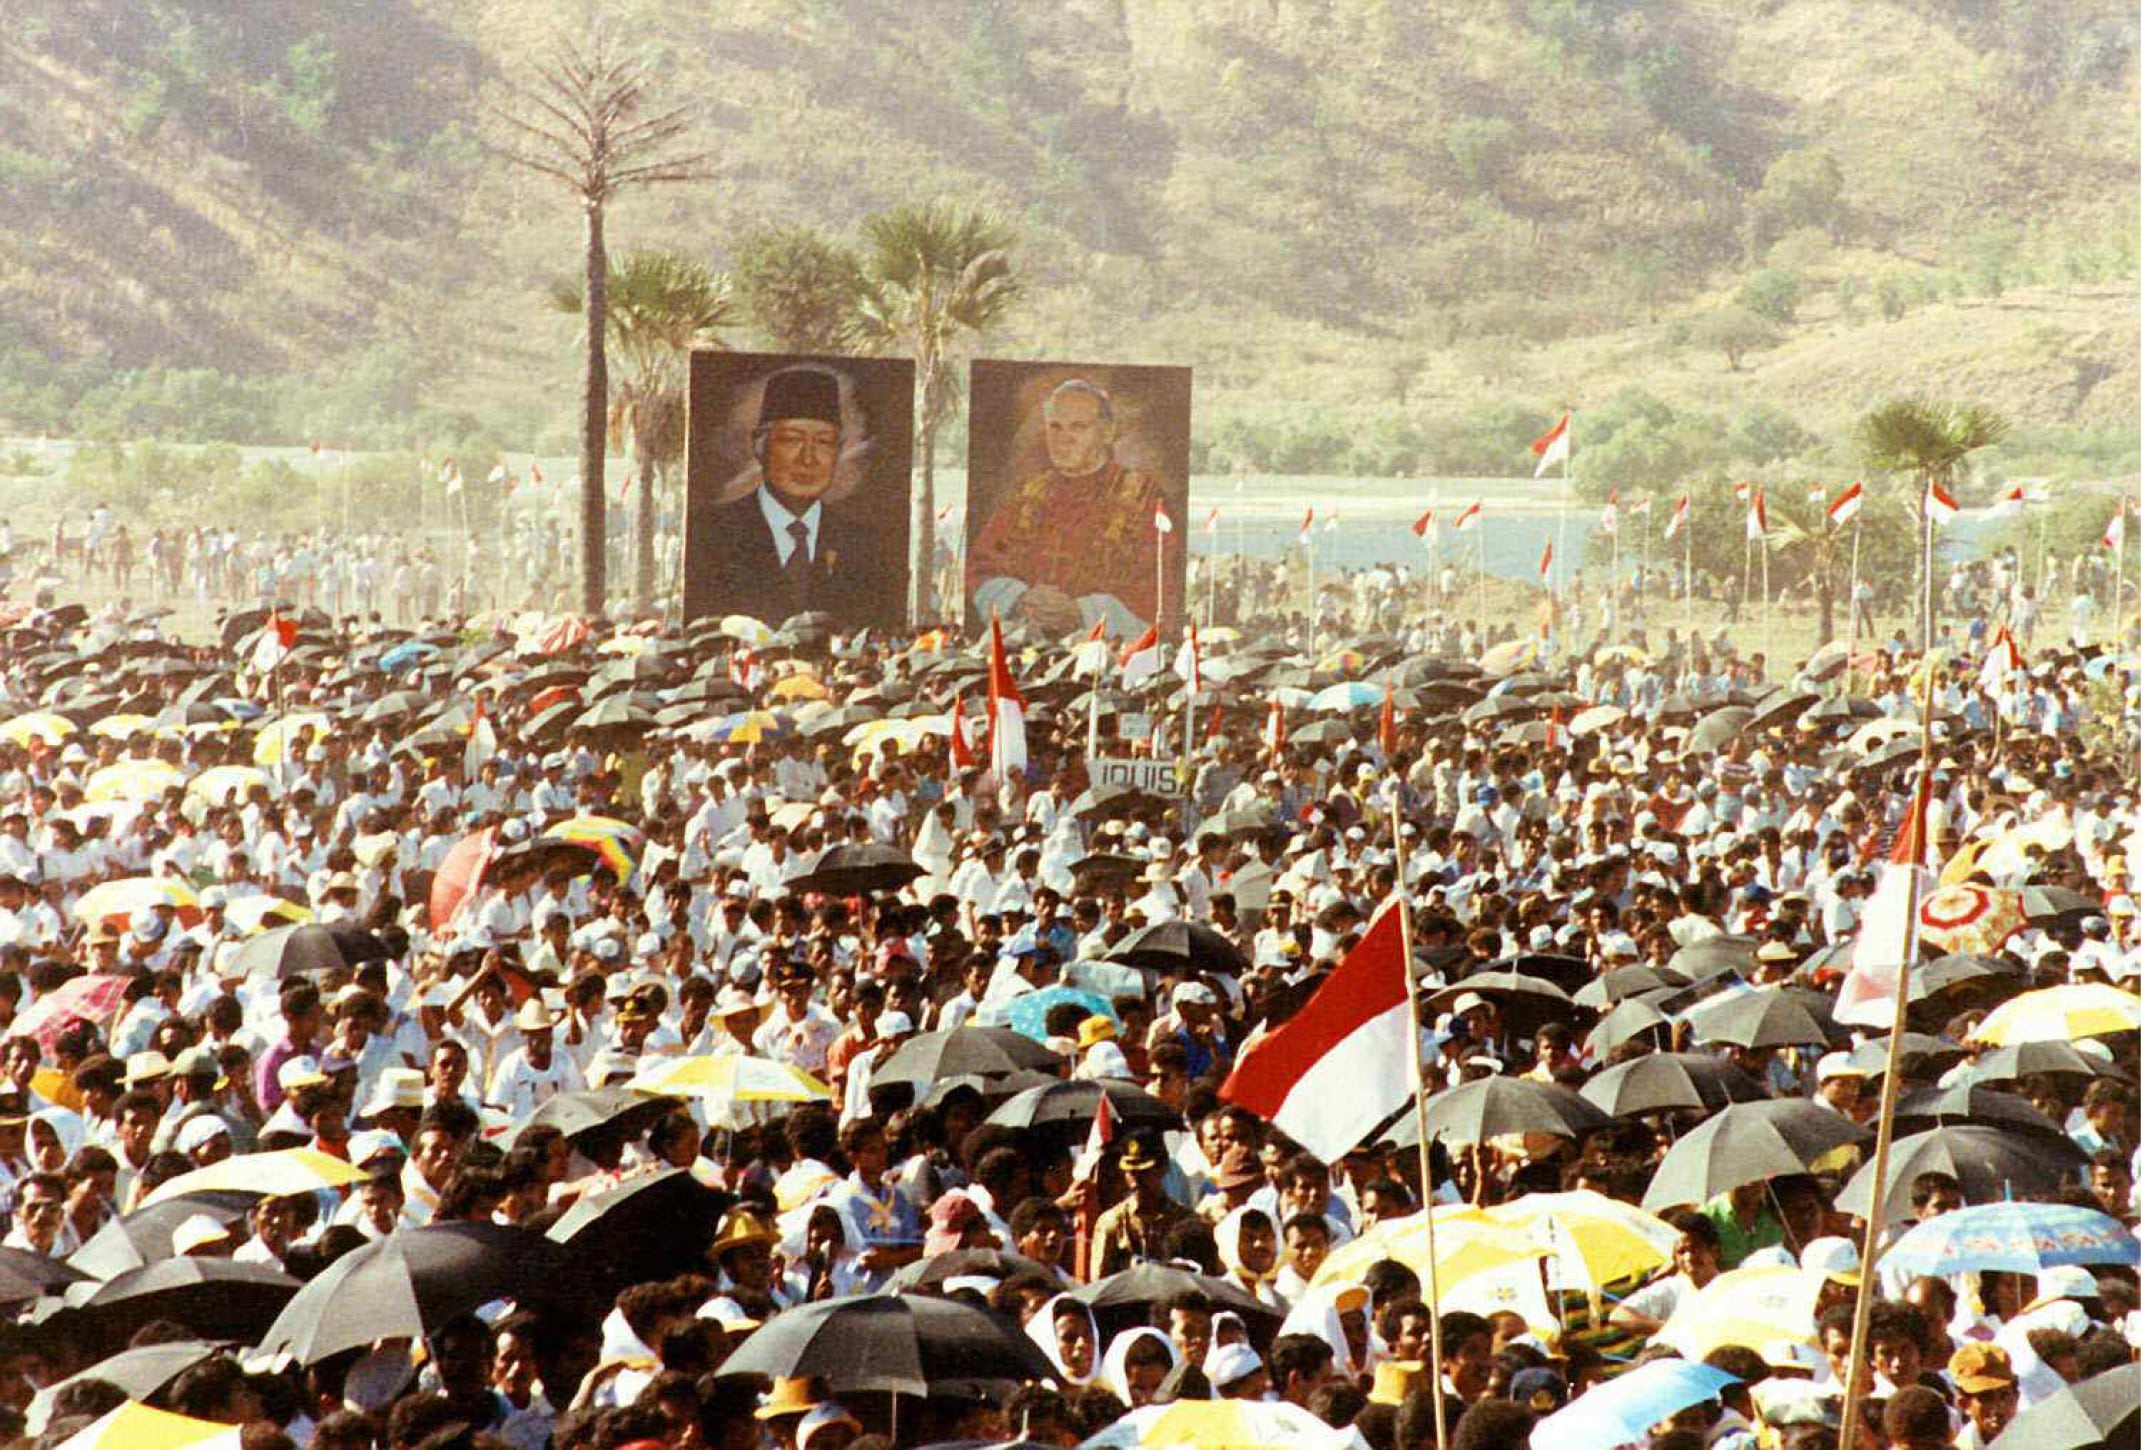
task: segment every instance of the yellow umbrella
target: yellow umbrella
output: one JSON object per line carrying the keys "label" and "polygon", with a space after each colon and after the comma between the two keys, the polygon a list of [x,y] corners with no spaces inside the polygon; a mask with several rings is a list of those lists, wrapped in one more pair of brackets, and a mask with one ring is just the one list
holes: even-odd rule
{"label": "yellow umbrella", "polygon": [[0,723],[0,740],[18,747],[26,747],[34,740],[48,746],[56,746],[77,729],[73,721],[52,711],[31,711]]}
{"label": "yellow umbrella", "polygon": [[654,642],[645,636],[619,635],[604,641],[596,647],[596,653],[616,657],[636,657],[651,652]]}
{"label": "yellow umbrella", "polygon": [[1560,1193],[1533,1193],[1483,1211],[1486,1219],[1521,1235],[1550,1245],[1558,1267],[1558,1283],[1563,1288],[1597,1289],[1655,1269],[1669,1261],[1678,1231],[1665,1221],[1634,1206],[1585,1190]]}
{"label": "yellow umbrella", "polygon": [[189,1193],[212,1191],[246,1191],[269,1197],[283,1197],[348,1186],[366,1180],[365,1172],[327,1154],[312,1149],[296,1148],[234,1156],[212,1165],[175,1176],[156,1188],[144,1202],[144,1206]]}
{"label": "yellow umbrella", "polygon": [[106,882],[92,888],[75,902],[74,914],[79,921],[94,923],[117,917],[131,918],[148,912],[158,905],[167,905],[185,911],[197,910],[199,903],[194,891],[181,879],[170,877],[133,877]]}
{"label": "yellow umbrella", "polygon": [[650,1095],[698,1098],[704,1102],[708,1124],[718,1127],[738,1127],[754,1118],[749,1105],[780,1105],[831,1100],[831,1088],[804,1071],[772,1060],[740,1055],[713,1055],[662,1059],[640,1070],[625,1086]]}
{"label": "yellow umbrella", "polygon": [[241,1427],[183,1416],[129,1400],[62,1442],[57,1450],[240,1450]]}
{"label": "yellow umbrella", "polygon": [[719,633],[753,648],[762,648],[772,640],[775,632],[769,625],[753,617],[739,614],[724,616],[718,626]]}
{"label": "yellow umbrella", "polygon": [[[1433,1264],[1437,1283],[1444,1288],[1471,1276],[1518,1262],[1543,1258],[1552,1251],[1544,1242],[1525,1239],[1519,1233],[1489,1220],[1481,1210],[1461,1204],[1432,1209],[1435,1240]],[[1424,1282],[1429,1278],[1428,1216],[1417,1213],[1381,1223],[1332,1252],[1315,1274],[1313,1284],[1356,1282],[1377,1262],[1391,1258],[1412,1268]]]}
{"label": "yellow umbrella", "polygon": [[184,784],[185,774],[177,767],[159,759],[131,759],[116,762],[97,771],[90,776],[85,786],[85,798],[91,802],[127,800],[144,801],[158,798],[168,790]]}
{"label": "yellow umbrella", "polygon": [[203,771],[187,784],[186,794],[218,806],[229,805],[245,798],[255,786],[266,787],[272,795],[276,784],[265,771],[255,766],[233,765],[219,765]]}
{"label": "yellow umbrella", "polygon": [[1289,1402],[1246,1399],[1184,1399],[1146,1406],[1124,1415],[1081,1444],[1081,1450],[1102,1450],[1106,1447],[1161,1447],[1165,1450],[1318,1450],[1361,1444],[1360,1437],[1351,1429],[1334,1429],[1307,1411]]}
{"label": "yellow umbrella", "polygon": [[279,766],[284,763],[294,737],[302,730],[326,731],[330,724],[326,715],[316,712],[300,712],[263,723],[255,733],[253,760],[256,765],[267,767]]}
{"label": "yellow umbrella", "polygon": [[226,908],[226,919],[237,931],[247,935],[257,934],[271,925],[303,924],[314,920],[314,913],[307,907],[267,893],[259,893],[231,899]]}
{"label": "yellow umbrella", "polygon": [[1996,1046],[2038,1041],[2067,1041],[2141,1029],[2141,997],[2104,984],[2084,983],[2045,988],[2023,993],[1998,1006],[1980,1022],[1969,1041]]}
{"label": "yellow umbrella", "polygon": [[809,674],[798,673],[787,676],[776,683],[769,692],[771,698],[788,701],[799,700],[826,700],[829,696],[829,691],[823,683]]}
{"label": "yellow umbrella", "polygon": [[1764,1353],[1781,1344],[1813,1342],[1815,1302],[1822,1276],[1791,1265],[1766,1265],[1723,1272],[1684,1301],[1653,1337],[1694,1361],[1725,1345],[1739,1345]]}
{"label": "yellow umbrella", "polygon": [[127,712],[105,716],[91,723],[87,730],[90,735],[122,741],[136,734],[154,734],[157,728],[155,717],[146,714]]}
{"label": "yellow umbrella", "polygon": [[584,845],[594,849],[620,882],[629,881],[636,869],[637,856],[646,846],[644,834],[626,822],[603,816],[577,816],[558,823],[544,832],[545,836]]}
{"label": "yellow umbrella", "polygon": [[1506,641],[1487,650],[1480,658],[1479,665],[1485,674],[1500,676],[1510,675],[1528,667],[1537,660],[1539,651],[1538,641],[1533,637],[1527,636],[1514,640]]}

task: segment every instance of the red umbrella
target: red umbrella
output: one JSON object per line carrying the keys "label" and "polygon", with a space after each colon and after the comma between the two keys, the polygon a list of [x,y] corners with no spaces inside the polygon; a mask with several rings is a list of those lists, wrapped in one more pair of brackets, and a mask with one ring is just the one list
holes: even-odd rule
{"label": "red umbrella", "polygon": [[123,1005],[123,995],[130,978],[119,974],[91,974],[71,979],[40,998],[18,1016],[8,1029],[11,1036],[34,1036],[48,1055],[56,1052],[57,1037],[75,1020],[84,1020],[101,1029],[107,1026]]}
{"label": "red umbrella", "polygon": [[464,901],[476,893],[496,852],[498,829],[494,827],[466,836],[451,847],[434,875],[429,898],[430,925],[433,931],[439,931],[452,919]]}

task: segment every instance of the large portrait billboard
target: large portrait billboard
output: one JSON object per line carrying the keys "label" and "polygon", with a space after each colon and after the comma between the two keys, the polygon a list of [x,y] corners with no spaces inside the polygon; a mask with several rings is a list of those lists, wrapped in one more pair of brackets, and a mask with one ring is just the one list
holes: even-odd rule
{"label": "large portrait billboard", "polygon": [[684,551],[684,611],[687,618],[744,614],[774,625],[805,611],[824,611],[840,626],[897,626],[906,617],[914,364],[905,360],[699,351],[692,354],[688,390],[687,494]]}
{"label": "large portrait billboard", "polygon": [[[1106,621],[1109,634],[1135,636],[1163,609],[1163,628],[1173,630],[1181,619],[1185,580],[1191,380],[1189,368],[976,360],[971,366],[965,586],[971,612],[981,622],[993,611],[1059,637]],[[1172,529],[1155,527],[1162,512]]]}

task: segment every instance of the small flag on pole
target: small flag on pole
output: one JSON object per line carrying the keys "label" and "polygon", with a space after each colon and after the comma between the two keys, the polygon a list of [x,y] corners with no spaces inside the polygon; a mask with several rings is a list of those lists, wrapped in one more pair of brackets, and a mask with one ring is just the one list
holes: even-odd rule
{"label": "small flag on pole", "polygon": [[1482,510],[1482,502],[1476,501],[1459,515],[1453,525],[1453,532],[1462,533],[1470,530],[1479,524]]}
{"label": "small flag on pole", "polygon": [[1209,511],[1206,521],[1206,528],[1208,532],[1216,535],[1219,528],[1221,516],[1219,507],[1215,506]]}
{"label": "small flag on pole", "polygon": [[1945,527],[1959,515],[1959,506],[1954,498],[1938,484],[1928,485],[1924,501],[1925,514],[1936,527]]}
{"label": "small flag on pole", "polygon": [[1412,531],[1416,536],[1423,539],[1427,538],[1433,526],[1434,510],[1431,506],[1421,514],[1412,525]]}
{"label": "small flag on pole", "polygon": [[1545,475],[1557,462],[1565,466],[1569,451],[1568,433],[1571,415],[1566,411],[1551,428],[1532,443],[1531,450],[1538,459],[1534,477]]}
{"label": "small flag on pole", "polygon": [[1827,514],[1831,526],[1839,528],[1849,523],[1858,516],[1863,506],[1864,498],[1863,485],[1855,480],[1832,502],[1828,505]]}
{"label": "small flag on pole", "polygon": [[1599,523],[1600,530],[1607,535],[1617,535],[1619,510],[1618,492],[1615,488],[1609,492],[1609,496],[1601,512]]}
{"label": "small flag on pole", "polygon": [[1153,526],[1157,532],[1164,535],[1172,533],[1174,528],[1173,521],[1166,511],[1164,504],[1159,504],[1154,507]]}
{"label": "small flag on pole", "polygon": [[1158,628],[1155,623],[1123,650],[1119,662],[1121,683],[1124,689],[1137,689],[1157,675],[1162,667],[1163,659]]}
{"label": "small flag on pole", "polygon": [[1752,494],[1746,517],[1746,538],[1750,541],[1758,541],[1766,538],[1766,501],[1762,490],[1755,489]]}
{"label": "small flag on pole", "polygon": [[1689,525],[1691,517],[1691,496],[1683,494],[1679,499],[1664,531],[1664,536],[1668,541]]}
{"label": "small flag on pole", "polygon": [[1011,674],[1003,642],[1000,619],[991,614],[988,688],[990,769],[1000,783],[1025,770],[1027,760],[1023,697]]}
{"label": "small flag on pole", "polygon": [[2122,499],[2117,503],[2114,513],[2106,525],[2103,537],[2105,547],[2116,550],[2122,549],[2126,531],[2126,502]]}
{"label": "small flag on pole", "polygon": [[1192,695],[1201,690],[1201,661],[1195,621],[1191,620],[1188,626],[1186,638],[1178,650],[1173,664],[1174,674],[1187,684]]}
{"label": "small flag on pole", "polygon": [[2027,492],[2024,486],[2016,485],[2000,494],[1988,512],[1988,518],[2004,519],[2018,517],[2023,513],[2027,500]]}
{"label": "small flag on pole", "polygon": [[975,755],[967,730],[964,717],[963,697],[956,697],[950,712],[949,752],[952,765],[961,770],[971,767],[975,760]]}
{"label": "small flag on pole", "polygon": [[1548,540],[1543,551],[1538,568],[1538,572],[1542,582],[1547,581],[1551,572],[1554,554],[1553,542]]}
{"label": "small flag on pole", "polygon": [[1305,513],[1299,529],[1300,539],[1305,542],[1310,539],[1314,522],[1314,509],[1311,505]]}

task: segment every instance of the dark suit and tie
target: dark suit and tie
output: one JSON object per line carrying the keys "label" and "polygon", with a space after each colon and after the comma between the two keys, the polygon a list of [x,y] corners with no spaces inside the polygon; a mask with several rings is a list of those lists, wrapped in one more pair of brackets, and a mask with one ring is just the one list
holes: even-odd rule
{"label": "dark suit and tie", "polygon": [[699,577],[687,578],[687,605],[692,614],[745,614],[775,625],[800,612],[825,611],[839,626],[894,626],[904,618],[905,604],[897,542],[890,544],[824,502],[840,457],[842,427],[838,378],[822,368],[799,366],[778,371],[767,380],[754,442],[763,482],[750,493],[717,507],[708,520],[706,548],[694,551]]}

